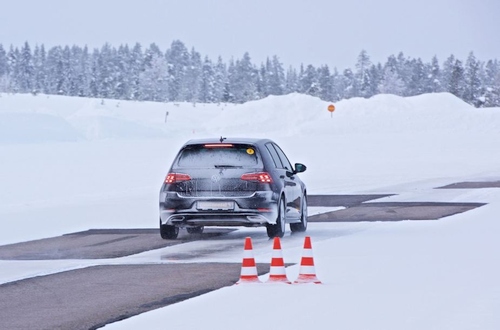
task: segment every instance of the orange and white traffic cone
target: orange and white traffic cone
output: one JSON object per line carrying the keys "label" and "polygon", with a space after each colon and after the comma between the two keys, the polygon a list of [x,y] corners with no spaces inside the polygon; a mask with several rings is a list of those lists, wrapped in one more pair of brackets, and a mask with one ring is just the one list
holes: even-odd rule
{"label": "orange and white traffic cone", "polygon": [[259,281],[255,260],[253,256],[253,251],[252,242],[250,237],[246,237],[244,247],[244,252],[241,271],[240,280],[235,284],[248,283],[261,283],[260,279]]}
{"label": "orange and white traffic cone", "polygon": [[309,236],[305,236],[303,253],[300,266],[299,275],[297,280],[293,282],[297,284],[306,283],[310,283],[321,284],[321,281],[317,277],[315,272],[314,261],[313,257],[311,240]]}
{"label": "orange and white traffic cone", "polygon": [[271,262],[269,280],[268,278],[267,283],[282,283],[291,284],[286,275],[286,271],[284,263],[284,260],[282,256],[281,245],[279,237],[275,237],[273,247],[273,254]]}

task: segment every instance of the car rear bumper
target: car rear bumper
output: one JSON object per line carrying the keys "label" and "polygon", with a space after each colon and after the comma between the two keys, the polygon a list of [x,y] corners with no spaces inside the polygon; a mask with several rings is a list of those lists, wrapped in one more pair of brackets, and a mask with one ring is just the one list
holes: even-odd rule
{"label": "car rear bumper", "polygon": [[[270,191],[258,192],[249,197],[227,198],[223,197],[201,198],[183,197],[176,194],[168,193],[164,193],[160,197],[160,220],[162,225],[191,226],[241,226],[252,227],[263,226],[269,223],[275,225],[277,216],[277,199],[271,190]],[[229,201],[234,202],[234,208],[230,210],[201,210],[197,208],[197,201]]]}
{"label": "car rear bumper", "polygon": [[240,213],[236,214],[234,213],[230,214],[226,213],[174,213],[174,214],[163,211],[161,214],[161,221],[162,225],[191,226],[237,226],[254,227],[263,226],[269,223],[275,223],[275,218],[266,216],[268,215],[256,213]]}

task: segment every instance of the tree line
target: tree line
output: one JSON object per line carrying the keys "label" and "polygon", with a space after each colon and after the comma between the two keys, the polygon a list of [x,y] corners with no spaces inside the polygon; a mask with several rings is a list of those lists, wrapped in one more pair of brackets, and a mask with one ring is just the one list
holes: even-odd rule
{"label": "tree line", "polygon": [[90,51],[88,47],[70,46],[56,46],[46,50],[44,45],[37,45],[32,49],[27,41],[21,48],[12,46],[7,50],[0,43],[0,92],[13,93],[39,93],[98,98],[167,102],[191,102],[214,103],[222,102],[241,103],[266,97],[270,95],[282,95],[295,92],[312,95],[331,102],[354,97],[369,97],[381,93],[409,96],[437,92],[449,92],[477,107],[500,106],[500,64],[496,58],[480,62],[471,51],[464,62],[451,54],[441,65],[435,55],[428,64],[419,58],[406,57],[403,53],[389,56],[385,63],[372,63],[367,52],[363,49],[358,56],[355,67],[340,72],[334,67],[331,71],[327,64],[316,67],[311,64],[285,68],[275,54],[259,65],[253,64],[248,52],[238,59],[231,58],[226,64],[219,55],[216,61],[202,55],[193,48],[189,49],[180,41],[176,39],[166,51],[162,51],[155,43],[144,49],[138,42],[132,47],[121,45],[117,48],[107,43]]}

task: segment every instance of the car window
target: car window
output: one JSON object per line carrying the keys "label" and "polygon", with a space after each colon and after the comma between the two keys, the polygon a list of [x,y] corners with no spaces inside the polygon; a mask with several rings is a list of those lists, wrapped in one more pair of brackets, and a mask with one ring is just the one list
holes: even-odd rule
{"label": "car window", "polygon": [[288,169],[286,170],[292,171],[293,169],[292,165],[291,164],[286,156],[279,146],[275,144],[273,144],[280,159],[283,164],[284,168]]}
{"label": "car window", "polygon": [[250,145],[237,144],[225,147],[201,145],[195,145],[189,146],[182,150],[178,158],[178,162],[177,163],[179,167],[202,168],[213,167],[253,167],[258,166],[260,162],[256,148]]}
{"label": "car window", "polygon": [[266,147],[269,152],[274,163],[276,168],[284,168],[278,155],[275,149],[272,145],[271,143],[267,143],[266,146]]}

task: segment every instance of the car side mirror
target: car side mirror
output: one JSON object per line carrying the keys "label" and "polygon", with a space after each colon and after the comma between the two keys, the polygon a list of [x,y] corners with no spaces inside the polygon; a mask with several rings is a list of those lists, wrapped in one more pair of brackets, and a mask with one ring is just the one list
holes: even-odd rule
{"label": "car side mirror", "polygon": [[304,172],[307,168],[304,164],[299,163],[295,163],[295,169],[294,173],[300,173]]}

